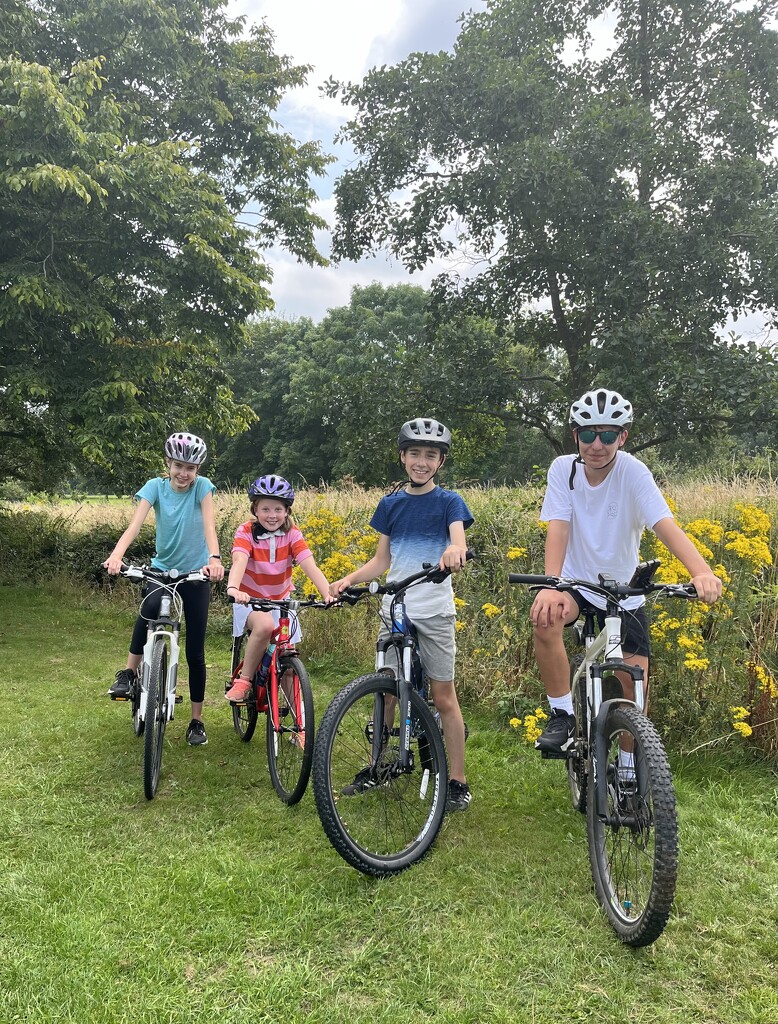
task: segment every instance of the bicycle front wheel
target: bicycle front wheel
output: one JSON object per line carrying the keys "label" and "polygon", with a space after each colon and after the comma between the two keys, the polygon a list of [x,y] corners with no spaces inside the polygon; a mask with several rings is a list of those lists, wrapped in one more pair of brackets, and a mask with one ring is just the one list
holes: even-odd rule
{"label": "bicycle front wheel", "polygon": [[[245,701],[237,703],[231,702],[231,709],[234,729],[243,742],[249,742],[252,738],[256,729],[258,713],[257,708],[257,686],[253,683],[251,692]],[[231,674],[227,689],[229,689],[240,675],[243,665],[242,653],[244,636],[233,637]]]}
{"label": "bicycle front wheel", "polygon": [[146,798],[150,800],[154,798],[158,785],[161,768],[164,738],[167,722],[167,680],[168,652],[166,643],[162,640],[157,640],[153,646],[150,667],[144,731],[144,790]]}
{"label": "bicycle front wheel", "polygon": [[355,679],[336,695],[321,720],[314,750],[313,785],[318,813],[326,834],[335,849],[349,864],[366,874],[379,877],[395,874],[418,862],[431,849],[443,821],[447,792],[448,774],[442,734],[425,701],[415,691],[411,692],[411,746],[408,767],[400,767],[398,733],[388,712],[383,722],[381,752],[377,764],[374,755],[375,722],[383,720],[387,697],[396,702],[398,690],[396,681],[385,674],[374,674]]}
{"label": "bicycle front wheel", "polygon": [[[597,895],[613,928],[621,941],[632,947],[645,946],[656,940],[664,929],[670,915],[675,892],[678,860],[678,840],[675,798],[669,765],[661,740],[652,723],[633,706],[617,705],[609,711],[605,723],[607,756],[604,764],[598,764],[598,774],[607,784],[607,813],[603,821],[596,813],[596,787],[590,784],[587,821],[590,862]],[[634,772],[619,765],[619,751],[631,749],[634,755]]]}
{"label": "bicycle front wheel", "polygon": [[278,711],[278,721],[274,722],[271,701],[268,701],[267,720],[267,750],[268,766],[272,783],[277,794],[284,803],[292,805],[298,802],[304,794],[310,776],[314,745],[314,701],[308,673],[300,659],[296,657],[284,657],[279,660]]}

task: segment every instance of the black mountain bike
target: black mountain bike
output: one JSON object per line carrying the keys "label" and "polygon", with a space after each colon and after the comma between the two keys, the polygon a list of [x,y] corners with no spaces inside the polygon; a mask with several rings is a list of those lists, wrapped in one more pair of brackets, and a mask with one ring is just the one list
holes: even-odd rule
{"label": "black mountain bike", "polygon": [[[574,742],[565,754],[551,755],[566,759],[569,784],[574,808],[586,814],[589,857],[597,897],[620,941],[637,948],[657,940],[669,919],[675,892],[678,861],[678,835],[675,798],[669,763],[661,739],[644,712],[643,668],[624,663],[621,645],[621,620],[630,614],[618,602],[630,596],[654,594],[661,597],[698,598],[693,584],[655,584],[650,581],[660,562],[641,563],[628,586],[602,577],[596,582],[537,575],[509,574],[509,582],[543,589],[588,590],[606,598],[605,624],[598,634],[595,624],[599,610],[585,601],[581,609],[582,622],[574,626],[578,638],[586,652],[571,659],[570,672],[576,727]],[[616,673],[629,675],[634,683],[635,701],[626,699]]]}
{"label": "black mountain bike", "polygon": [[[421,571],[397,582],[348,588],[339,599],[352,605],[367,595],[393,595],[390,612],[391,638],[377,646],[377,672],[354,679],[335,695],[321,720],[314,747],[313,786],[318,813],[325,833],[336,850],[348,863],[369,876],[384,877],[396,874],[422,859],[434,843],[444,818],[448,784],[448,767],[439,719],[430,704],[426,678],[419,655],[417,633],[405,609],[405,593],[410,587],[424,583],[441,583],[450,573],[426,564]],[[400,679],[382,669],[388,648],[395,647],[402,670]]]}

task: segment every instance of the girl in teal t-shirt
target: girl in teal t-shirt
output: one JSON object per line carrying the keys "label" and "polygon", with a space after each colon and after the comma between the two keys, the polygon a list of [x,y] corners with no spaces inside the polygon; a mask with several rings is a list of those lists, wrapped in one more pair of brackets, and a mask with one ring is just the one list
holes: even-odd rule
{"label": "girl in teal t-shirt", "polygon": [[[207,456],[207,447],[201,439],[188,433],[177,433],[168,438],[165,449],[168,477],[149,480],[135,495],[138,505],[132,520],[103,566],[112,574],[119,574],[125,553],[137,536],[151,508],[156,512],[156,551],[151,564],[161,571],[177,570],[181,575],[200,569],[214,581],[222,579],[224,574],[215,527],[213,500],[214,485],[207,478],[199,476],[199,468]],[[208,743],[202,717],[206,678],[204,645],[210,599],[210,585],[206,582],[185,581],[179,585],[178,592],[182,599],[186,627],[185,644],[192,714],[186,737],[190,746]],[[117,672],[115,681],[108,692],[112,699],[126,699],[136,682],[146,636],[147,620],[158,615],[162,589],[151,582],[144,591],[143,614],[138,616],[133,632],[126,668]]]}

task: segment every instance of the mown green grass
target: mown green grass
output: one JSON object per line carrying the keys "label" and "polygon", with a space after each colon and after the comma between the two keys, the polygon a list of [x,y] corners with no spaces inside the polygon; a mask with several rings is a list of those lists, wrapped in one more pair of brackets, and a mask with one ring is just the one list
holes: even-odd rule
{"label": "mown green grass", "polygon": [[[0,587],[0,1022],[163,1022],[497,1022],[771,1022],[778,1018],[775,984],[775,779],[767,764],[741,756],[705,753],[674,762],[683,840],[676,911],[665,933],[652,948],[634,952],[618,944],[594,901],[586,854],[584,817],[571,811],[561,764],[543,761],[485,714],[470,708],[467,762],[475,800],[467,814],[449,817],[430,857],[394,880],[372,881],[352,870],[331,849],[319,825],[310,790],[297,808],[286,808],[276,799],[268,777],[261,730],[250,744],[239,743],[221,695],[230,645],[224,622],[215,621],[209,645],[208,747],[195,749],[185,745],[186,703],[169,729],[159,793],[152,803],[143,799],[140,743],[132,734],[128,708],[103,696],[115,670],[123,664],[133,616],[91,597],[81,605],[69,594]],[[320,715],[330,692],[361,667],[308,651]]]}

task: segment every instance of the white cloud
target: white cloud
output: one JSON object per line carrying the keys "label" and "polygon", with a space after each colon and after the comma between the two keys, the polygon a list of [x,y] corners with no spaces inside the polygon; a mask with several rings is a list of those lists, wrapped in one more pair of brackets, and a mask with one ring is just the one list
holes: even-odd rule
{"label": "white cloud", "polygon": [[[295,63],[313,65],[307,85],[285,96],[276,116],[284,129],[300,141],[320,140],[323,149],[337,157],[326,179],[315,179],[314,186],[322,198],[316,209],[331,225],[334,221],[333,183],[353,154],[332,140],[349,113],[338,101],[321,96],[320,87],[330,76],[342,81],[359,81],[375,64],[399,62],[411,52],[451,48],[459,30],[457,20],[461,11],[480,6],[480,0],[381,0],[331,0],[326,4],[312,0],[232,0],[228,8],[230,16],[246,15],[247,25],[265,20],[275,35],[275,52],[290,56]],[[405,282],[427,286],[442,267],[435,264],[412,276],[396,261],[382,256],[325,268],[309,268],[284,251],[273,249],[267,255],[273,269],[272,295],[276,314],[290,318],[307,316],[319,321],[329,308],[347,304],[352,287],[378,280],[387,285]],[[319,233],[319,248],[326,256],[330,251],[329,233]]]}

